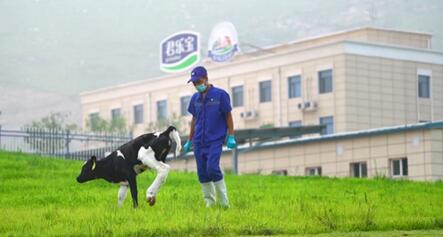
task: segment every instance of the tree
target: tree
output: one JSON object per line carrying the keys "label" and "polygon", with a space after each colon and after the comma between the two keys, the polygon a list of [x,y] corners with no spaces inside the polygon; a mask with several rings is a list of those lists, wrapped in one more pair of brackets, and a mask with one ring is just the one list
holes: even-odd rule
{"label": "tree", "polygon": [[171,125],[174,126],[181,135],[185,132],[187,127],[186,125],[187,123],[185,117],[181,116],[177,116],[174,112],[171,118],[161,119],[154,122],[150,122],[147,127],[146,130],[148,132],[158,131],[162,131],[164,130]]}
{"label": "tree", "polygon": [[108,121],[102,118],[98,115],[97,115],[90,117],[90,119],[86,121],[86,129],[93,132],[115,133],[116,134],[126,134],[132,131],[132,127],[128,127],[126,124],[126,119],[122,116],[118,116],[110,121]]}
{"label": "tree", "polygon": [[74,131],[78,129],[77,125],[73,123],[67,123],[66,120],[70,114],[57,112],[58,113],[52,113],[38,121],[33,121],[29,124],[25,125],[23,129],[28,135],[24,139],[27,144],[34,150],[42,152],[53,152],[58,151],[64,148],[66,144],[65,134],[69,131]]}
{"label": "tree", "polygon": [[265,123],[267,124],[263,124],[258,128],[262,129],[273,128],[275,127],[273,123]]}

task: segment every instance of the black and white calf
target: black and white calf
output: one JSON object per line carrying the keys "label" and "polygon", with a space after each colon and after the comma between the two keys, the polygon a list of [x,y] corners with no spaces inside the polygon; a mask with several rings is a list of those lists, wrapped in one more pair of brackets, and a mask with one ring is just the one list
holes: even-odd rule
{"label": "black and white calf", "polygon": [[126,196],[128,187],[130,188],[134,208],[138,206],[136,178],[137,175],[149,168],[155,169],[157,173],[156,178],[147,190],[146,197],[150,205],[154,205],[156,196],[161,186],[165,181],[170,168],[165,162],[166,157],[170,150],[173,140],[176,144],[176,148],[175,153],[177,157],[181,149],[181,144],[180,137],[175,127],[169,126],[167,130],[161,133],[151,133],[142,135],[121,146],[109,155],[102,159],[97,160],[96,156],[92,156],[89,160],[84,163],[80,175],[76,178],[79,183],[101,178],[109,182],[121,184],[118,193],[118,203],[121,207]]}

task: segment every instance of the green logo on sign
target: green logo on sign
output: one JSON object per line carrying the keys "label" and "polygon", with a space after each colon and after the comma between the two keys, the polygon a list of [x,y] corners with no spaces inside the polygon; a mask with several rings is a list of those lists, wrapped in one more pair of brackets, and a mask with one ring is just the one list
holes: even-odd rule
{"label": "green logo on sign", "polygon": [[187,32],[179,32],[172,35],[168,37],[161,42],[161,53],[160,70],[167,72],[180,72],[188,69],[197,63],[200,59],[199,48],[199,34],[195,32],[185,31]]}

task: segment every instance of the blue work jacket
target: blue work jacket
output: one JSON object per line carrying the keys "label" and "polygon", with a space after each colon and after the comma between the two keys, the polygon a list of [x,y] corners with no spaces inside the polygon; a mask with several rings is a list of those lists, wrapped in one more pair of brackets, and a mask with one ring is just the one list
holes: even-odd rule
{"label": "blue work jacket", "polygon": [[195,93],[192,97],[189,105],[188,110],[196,120],[194,132],[192,140],[194,145],[199,146],[208,145],[219,142],[223,143],[226,137],[227,131],[227,124],[226,119],[227,113],[231,112],[232,108],[230,102],[230,98],[228,93],[222,89],[210,85],[204,99],[201,93]]}

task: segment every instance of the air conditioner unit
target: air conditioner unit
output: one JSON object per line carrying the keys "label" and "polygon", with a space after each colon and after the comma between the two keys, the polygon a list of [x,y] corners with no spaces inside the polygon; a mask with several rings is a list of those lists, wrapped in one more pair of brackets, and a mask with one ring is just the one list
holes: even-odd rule
{"label": "air conditioner unit", "polygon": [[305,103],[298,103],[297,108],[300,110],[304,110],[305,108]]}
{"label": "air conditioner unit", "polygon": [[254,118],[258,117],[258,113],[254,110],[250,110],[250,111],[241,112],[240,115],[240,117],[246,120],[254,119]]}
{"label": "air conditioner unit", "polygon": [[308,101],[304,103],[304,109],[308,111],[312,111],[317,109],[318,105],[317,102],[313,101]]}

